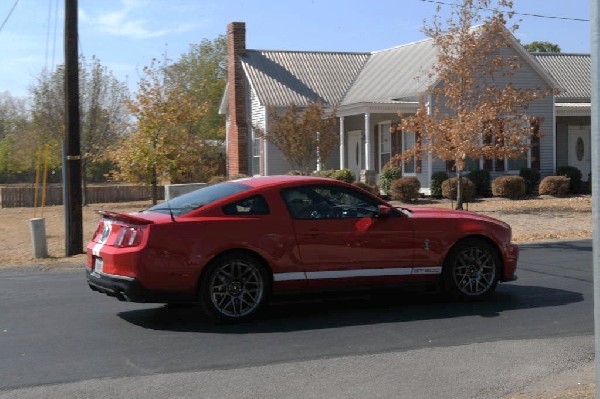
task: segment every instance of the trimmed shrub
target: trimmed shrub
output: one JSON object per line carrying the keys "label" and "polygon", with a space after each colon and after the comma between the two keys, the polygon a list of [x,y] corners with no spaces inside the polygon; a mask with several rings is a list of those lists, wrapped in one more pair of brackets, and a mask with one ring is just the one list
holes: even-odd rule
{"label": "trimmed shrub", "polygon": [[574,193],[578,193],[580,191],[582,183],[582,175],[581,171],[577,168],[572,166],[562,166],[557,169],[557,176],[565,176],[570,178],[570,192]]}
{"label": "trimmed shrub", "polygon": [[416,177],[410,176],[412,177],[403,177],[398,179],[392,180],[390,189],[391,195],[392,200],[407,202],[415,201],[419,198],[421,185],[419,181]]}
{"label": "trimmed shrub", "polygon": [[526,192],[526,186],[525,179],[520,176],[501,176],[493,180],[492,185],[492,192],[493,196],[498,197],[503,197],[511,199],[515,199],[520,198],[524,196]]}
{"label": "trimmed shrub", "polygon": [[391,182],[396,179],[402,178],[402,169],[398,167],[387,167],[382,170],[379,180],[379,185],[383,193],[387,195],[390,195]]}
{"label": "trimmed shrub", "polygon": [[298,170],[291,170],[289,171],[288,171],[287,175],[301,176],[304,175],[302,171]]}
{"label": "trimmed shrub", "polygon": [[356,179],[356,178],[352,170],[348,169],[343,169],[339,170],[334,170],[330,177],[334,179],[348,183],[353,183]]}
{"label": "trimmed shrub", "polygon": [[332,178],[332,176],[334,172],[334,170],[330,169],[328,170],[313,171],[311,174],[312,176],[328,178]]}
{"label": "trimmed shrub", "polygon": [[[444,181],[442,184],[442,197],[456,200],[457,196],[457,186],[458,178],[454,177]],[[465,203],[471,201],[474,197],[475,190],[475,186],[473,182],[469,179],[463,176],[461,180],[462,186],[462,199]]]}
{"label": "trimmed shrub", "polygon": [[475,187],[475,191],[476,195],[480,196],[485,197],[489,196],[490,192],[490,173],[486,170],[474,170],[469,173],[468,178],[474,183]]}
{"label": "trimmed shrub", "polygon": [[433,173],[431,178],[430,187],[431,196],[435,198],[442,198],[442,187],[441,187],[443,182],[449,178],[448,174],[444,171],[440,171]]}
{"label": "trimmed shrub", "polygon": [[568,194],[570,189],[570,179],[565,176],[547,176],[540,182],[539,189],[539,195],[563,196]]}
{"label": "trimmed shrub", "polygon": [[380,196],[379,187],[376,185],[369,185],[365,183],[361,182],[354,182],[353,185],[366,191],[374,195],[379,197]]}
{"label": "trimmed shrub", "polygon": [[524,178],[526,186],[526,194],[533,194],[538,183],[541,177],[540,171],[534,169],[528,168],[521,168],[519,174],[520,176]]}

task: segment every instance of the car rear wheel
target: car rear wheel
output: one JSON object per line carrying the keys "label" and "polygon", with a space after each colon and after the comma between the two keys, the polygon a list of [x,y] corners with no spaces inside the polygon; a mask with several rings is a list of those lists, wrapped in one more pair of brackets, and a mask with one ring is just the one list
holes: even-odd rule
{"label": "car rear wheel", "polygon": [[486,298],[493,293],[497,285],[501,267],[501,262],[496,249],[487,242],[477,239],[467,239],[457,244],[450,252],[445,262],[443,277],[446,290],[453,298],[466,300]]}
{"label": "car rear wheel", "polygon": [[253,257],[245,254],[231,254],[219,258],[209,266],[201,282],[200,289],[201,304],[206,313],[213,318],[223,321],[235,321],[245,319],[257,313],[262,307],[266,301],[270,290],[270,281],[265,267]]}

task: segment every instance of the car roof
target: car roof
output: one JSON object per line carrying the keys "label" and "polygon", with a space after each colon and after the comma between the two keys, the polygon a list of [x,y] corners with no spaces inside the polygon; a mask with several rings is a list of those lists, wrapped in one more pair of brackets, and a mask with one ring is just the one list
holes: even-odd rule
{"label": "car roof", "polygon": [[237,182],[245,184],[254,188],[258,188],[276,185],[295,184],[309,183],[344,184],[340,181],[328,178],[311,176],[285,175],[279,175],[275,176],[262,176],[238,179],[229,182]]}

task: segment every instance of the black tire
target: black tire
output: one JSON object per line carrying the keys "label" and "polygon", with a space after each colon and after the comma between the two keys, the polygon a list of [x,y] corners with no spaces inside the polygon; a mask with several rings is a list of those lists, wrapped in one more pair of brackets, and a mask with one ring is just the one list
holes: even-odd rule
{"label": "black tire", "polygon": [[446,292],[455,299],[464,300],[478,300],[488,298],[494,291],[497,285],[501,271],[502,265],[497,249],[490,244],[480,239],[466,239],[456,244],[451,250],[445,260],[443,274],[443,281]]}
{"label": "black tire", "polygon": [[199,291],[200,303],[205,313],[210,317],[219,321],[238,321],[252,317],[262,308],[267,301],[270,294],[271,286],[269,274],[263,264],[254,257],[243,253],[232,253],[218,258],[209,265],[201,280]]}

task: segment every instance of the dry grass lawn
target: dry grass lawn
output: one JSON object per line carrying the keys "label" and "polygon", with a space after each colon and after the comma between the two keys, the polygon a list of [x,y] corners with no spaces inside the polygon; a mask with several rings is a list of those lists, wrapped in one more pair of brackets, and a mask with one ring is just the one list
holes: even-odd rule
{"label": "dry grass lawn", "polygon": [[[591,195],[562,198],[542,197],[515,201],[493,198],[481,200],[468,204],[469,210],[498,218],[512,225],[514,241],[519,242],[563,238],[576,238],[591,237],[592,232],[591,209]],[[0,236],[4,238],[0,243],[0,267],[5,267],[35,264],[47,269],[54,265],[65,265],[82,266],[85,261],[84,254],[65,258],[65,227],[64,206],[52,206],[44,208],[43,215],[45,222],[49,259],[33,259],[32,243],[29,228],[29,219],[42,216],[42,209],[38,208],[34,214],[33,208],[0,208]],[[150,202],[134,202],[128,203],[93,204],[83,208],[84,247],[91,238],[99,219],[94,209],[103,209],[124,212],[137,211],[148,207]],[[451,208],[452,204],[448,200],[432,201],[424,199],[414,205]]]}

